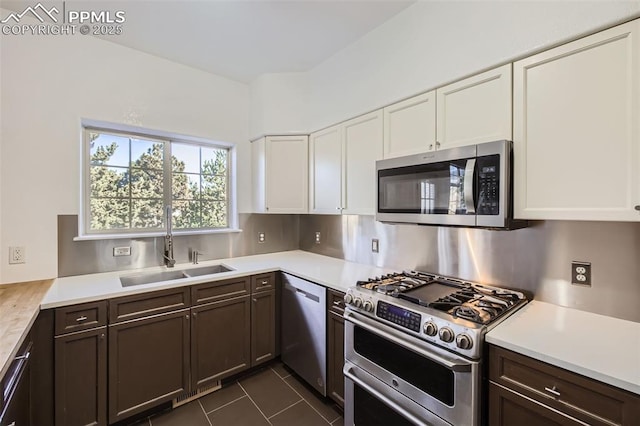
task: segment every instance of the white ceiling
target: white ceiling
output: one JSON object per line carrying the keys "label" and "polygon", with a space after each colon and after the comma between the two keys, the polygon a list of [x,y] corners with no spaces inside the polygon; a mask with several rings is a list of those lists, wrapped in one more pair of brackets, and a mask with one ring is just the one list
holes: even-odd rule
{"label": "white ceiling", "polygon": [[[180,63],[242,82],[249,82],[264,73],[297,72],[307,71],[350,44],[412,4],[416,0],[343,0],[339,1],[321,0],[272,0],[146,1],[80,1],[66,0],[66,10],[123,10],[126,14],[122,35],[101,37],[107,40]],[[0,3],[5,8],[18,11],[26,5],[35,5],[37,1],[4,1]],[[40,0],[45,5],[60,3]]]}

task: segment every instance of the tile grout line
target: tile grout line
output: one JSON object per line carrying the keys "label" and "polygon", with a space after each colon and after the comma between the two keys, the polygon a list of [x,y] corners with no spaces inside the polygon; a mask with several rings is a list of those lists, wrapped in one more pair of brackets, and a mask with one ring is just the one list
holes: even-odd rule
{"label": "tile grout line", "polygon": [[205,409],[205,412],[207,415],[219,410],[232,404],[248,396],[246,394],[237,398],[218,407],[208,412],[207,413]]}
{"label": "tile grout line", "polygon": [[269,419],[259,407],[248,393],[244,388],[239,381],[237,383],[245,393],[249,399],[254,405],[265,419],[269,425],[273,425],[272,424]]}
{"label": "tile grout line", "polygon": [[213,426],[211,420],[210,420],[208,415],[207,415],[206,411],[203,406],[199,398],[198,397],[197,401],[202,411],[205,415],[205,417],[210,426]]}
{"label": "tile grout line", "polygon": [[289,374],[283,377],[276,371],[275,370],[273,367],[270,367],[270,368],[276,375],[277,376],[281,379],[284,380],[284,379],[289,377],[292,375],[290,374]]}
{"label": "tile grout line", "polygon": [[268,418],[270,419],[280,414],[298,404],[302,402],[305,402],[304,398],[301,398],[301,399],[290,405],[272,415]]}
{"label": "tile grout line", "polygon": [[298,393],[296,389],[291,386],[283,377],[283,382],[293,390],[297,395],[301,397],[303,401],[307,402],[308,405],[324,420],[328,423],[331,424],[340,418],[340,416],[337,412],[336,414],[338,417],[331,421],[326,418],[310,403],[299,393]]}

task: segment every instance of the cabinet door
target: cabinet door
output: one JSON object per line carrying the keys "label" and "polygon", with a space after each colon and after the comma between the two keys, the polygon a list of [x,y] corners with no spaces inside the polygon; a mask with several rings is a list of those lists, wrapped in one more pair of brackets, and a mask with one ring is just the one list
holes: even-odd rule
{"label": "cabinet door", "polygon": [[371,215],[375,214],[376,194],[376,175],[375,162],[382,158],[383,144],[383,131],[382,110],[358,117],[343,124],[343,149],[342,214],[354,214]]}
{"label": "cabinet door", "polygon": [[204,305],[192,308],[193,317],[192,326],[191,368],[192,384],[193,389],[206,385],[239,372],[248,368],[251,364],[250,355],[250,317],[251,311],[250,296],[240,297]]}
{"label": "cabinet door", "polygon": [[276,319],[275,314],[276,300],[276,294],[275,290],[254,293],[252,296],[251,313],[251,365],[253,366],[272,359],[275,357],[275,325]]}
{"label": "cabinet door", "polygon": [[309,210],[313,213],[320,214],[340,214],[342,205],[342,133],[340,125],[332,127],[310,135],[310,182],[309,186],[310,202]]}
{"label": "cabinet door", "polygon": [[499,140],[512,140],[512,80],[511,63],[498,68],[479,74],[437,89],[437,118],[436,145],[439,149]]}
{"label": "cabinet door", "polygon": [[266,207],[265,193],[266,189],[265,183],[266,169],[266,138],[264,137],[251,142],[252,164],[252,177],[253,195],[252,199],[253,209],[254,213],[266,213]]}
{"label": "cabinet door", "polygon": [[327,318],[328,348],[327,354],[328,358],[327,385],[328,395],[343,408],[344,406],[344,377],[343,373],[344,361],[344,318],[340,315],[334,312],[330,311]]}
{"label": "cabinet door", "polygon": [[308,136],[285,136],[281,137],[271,136],[266,138],[266,164],[265,177],[266,193],[265,197],[266,211],[270,213],[307,213],[308,209]]}
{"label": "cabinet door", "polygon": [[531,425],[542,426],[575,426],[585,424],[554,410],[553,410],[531,399],[526,398],[499,385],[490,382],[489,391],[489,425],[495,426]]}
{"label": "cabinet door", "polygon": [[115,422],[172,399],[181,394],[189,391],[189,356],[190,346],[189,309],[121,323],[109,327],[109,372],[109,423]]}
{"label": "cabinet door", "polygon": [[55,337],[55,413],[56,425],[107,425],[107,355],[106,326],[95,329]]}
{"label": "cabinet door", "polygon": [[394,104],[383,109],[384,121],[384,158],[396,157],[430,151],[435,149],[436,135],[436,101],[435,90]]}
{"label": "cabinet door", "polygon": [[638,171],[640,163],[640,66],[640,21],[636,20],[555,48],[514,63],[514,181],[515,217],[525,219],[591,220],[636,221],[640,219],[640,212],[633,209],[640,204],[640,177]]}

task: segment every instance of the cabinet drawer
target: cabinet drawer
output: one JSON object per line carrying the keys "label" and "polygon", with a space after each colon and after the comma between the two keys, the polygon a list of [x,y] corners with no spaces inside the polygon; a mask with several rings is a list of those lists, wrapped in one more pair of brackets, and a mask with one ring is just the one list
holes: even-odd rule
{"label": "cabinet drawer", "polygon": [[114,299],[109,302],[109,323],[115,323],[163,313],[190,307],[190,296],[189,287],[184,287],[143,294],[122,297]]}
{"label": "cabinet drawer", "polygon": [[192,295],[193,305],[217,301],[231,297],[237,297],[250,294],[250,281],[249,277],[242,277],[232,279],[217,281],[193,286],[191,289]]}
{"label": "cabinet drawer", "polygon": [[89,303],[74,305],[55,309],[55,335],[63,334],[103,326],[107,324],[107,301],[98,301]]}
{"label": "cabinet drawer", "polygon": [[255,275],[251,277],[251,291],[254,292],[274,290],[275,288],[275,272],[265,274]]}
{"label": "cabinet drawer", "polygon": [[328,307],[329,311],[333,312],[340,315],[344,314],[344,306],[345,308],[344,299],[343,300],[345,293],[334,290],[328,289]]}
{"label": "cabinet drawer", "polygon": [[492,381],[592,425],[630,425],[640,417],[640,398],[628,392],[545,363],[495,346],[490,346],[490,367],[489,376]]}

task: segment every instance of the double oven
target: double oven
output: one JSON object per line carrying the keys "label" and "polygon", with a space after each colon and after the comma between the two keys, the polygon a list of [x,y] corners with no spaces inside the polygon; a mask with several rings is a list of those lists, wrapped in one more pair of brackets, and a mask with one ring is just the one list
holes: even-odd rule
{"label": "double oven", "polygon": [[482,421],[482,362],[484,334],[528,302],[526,296],[520,292],[422,272],[404,271],[359,281],[345,293],[345,426],[372,426],[426,425],[435,426],[479,426]]}
{"label": "double oven", "polygon": [[432,425],[437,426],[475,426],[480,424],[480,401],[481,369],[480,362],[468,359],[434,345],[423,345],[410,335],[352,310],[345,310],[345,401],[345,425],[368,426]]}

